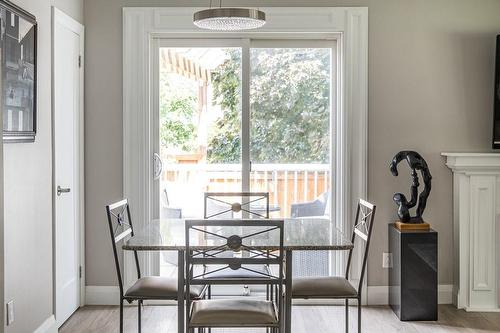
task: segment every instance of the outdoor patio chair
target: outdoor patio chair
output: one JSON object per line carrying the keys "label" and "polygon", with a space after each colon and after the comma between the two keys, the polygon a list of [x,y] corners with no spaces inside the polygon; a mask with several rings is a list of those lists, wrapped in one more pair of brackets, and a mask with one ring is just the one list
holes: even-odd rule
{"label": "outdoor patio chair", "polygon": [[329,201],[329,192],[327,191],[322,193],[319,197],[312,201],[305,202],[299,203],[293,203],[291,206],[291,218],[299,217],[320,216],[324,216],[327,209],[327,205]]}
{"label": "outdoor patio chair", "polygon": [[[293,274],[294,277],[301,277],[324,276],[328,275],[330,271],[330,253],[327,251],[295,251],[293,258],[293,266],[297,269],[294,269]],[[291,212],[290,216],[293,218],[308,217],[325,217],[327,214],[329,202],[329,191],[324,192],[313,201],[298,203],[293,203],[291,206]]]}
{"label": "outdoor patio chair", "polygon": [[166,218],[182,218],[182,208],[172,207],[170,204],[168,193],[166,188],[162,190],[162,194],[161,217]]}

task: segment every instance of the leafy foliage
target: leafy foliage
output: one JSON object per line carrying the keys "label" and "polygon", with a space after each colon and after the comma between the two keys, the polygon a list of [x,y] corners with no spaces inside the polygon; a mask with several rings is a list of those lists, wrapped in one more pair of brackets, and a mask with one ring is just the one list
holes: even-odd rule
{"label": "leafy foliage", "polygon": [[[250,145],[252,161],[259,163],[327,163],[329,156],[330,63],[330,54],[328,49],[276,49],[253,49],[251,53],[251,93],[250,97],[251,109],[251,141]],[[240,161],[241,153],[239,103],[241,82],[240,75],[240,53],[235,50],[228,50],[230,58],[213,72],[214,99],[212,103],[221,105],[224,113],[216,122],[209,139],[208,150],[208,161],[212,163],[228,163]]]}
{"label": "leafy foliage", "polygon": [[165,88],[160,90],[161,94],[160,99],[160,138],[162,146],[177,149],[187,152],[194,150],[196,138],[196,128],[194,124],[193,119],[196,113],[196,98],[191,94],[185,93],[181,90],[179,95],[174,93],[175,89],[171,89],[167,73],[160,73],[160,84]]}
{"label": "leafy foliage", "polygon": [[239,111],[240,107],[241,83],[240,73],[241,54],[240,50],[228,49],[229,59],[212,72],[213,98],[213,105],[220,105],[224,113],[223,116],[217,119],[210,131],[207,150],[207,161],[214,163],[238,163],[241,159],[241,140],[240,136],[241,126],[241,119]]}

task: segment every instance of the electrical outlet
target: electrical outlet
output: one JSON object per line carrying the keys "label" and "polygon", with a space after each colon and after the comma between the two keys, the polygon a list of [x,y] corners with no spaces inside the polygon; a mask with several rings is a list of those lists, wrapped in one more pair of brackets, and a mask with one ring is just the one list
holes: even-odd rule
{"label": "electrical outlet", "polygon": [[387,252],[383,252],[383,262],[382,267],[385,268],[392,268],[393,266],[393,258],[392,253]]}
{"label": "electrical outlet", "polygon": [[7,325],[11,325],[14,321],[14,301],[12,300],[7,303]]}

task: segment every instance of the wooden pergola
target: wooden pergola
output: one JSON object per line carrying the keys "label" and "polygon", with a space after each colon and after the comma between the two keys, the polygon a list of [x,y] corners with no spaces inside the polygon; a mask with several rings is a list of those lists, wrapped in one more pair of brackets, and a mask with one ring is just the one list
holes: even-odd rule
{"label": "wooden pergola", "polygon": [[192,80],[201,81],[204,86],[208,86],[211,80],[211,71],[203,67],[191,60],[177,53],[171,49],[165,49],[161,54],[161,68],[167,71],[167,72],[176,73],[185,77]]}
{"label": "wooden pergola", "polygon": [[[202,123],[202,114],[208,110],[208,87],[211,81],[211,70],[200,65],[194,61],[178,53],[173,49],[166,48],[168,49],[163,49],[160,55],[160,69],[169,73],[174,73],[195,81],[198,83],[198,126]],[[199,146],[198,154],[187,156],[183,156],[183,158],[189,158],[184,162],[193,163],[194,161],[199,162],[206,159],[207,146]],[[183,161],[177,161],[181,163]]]}

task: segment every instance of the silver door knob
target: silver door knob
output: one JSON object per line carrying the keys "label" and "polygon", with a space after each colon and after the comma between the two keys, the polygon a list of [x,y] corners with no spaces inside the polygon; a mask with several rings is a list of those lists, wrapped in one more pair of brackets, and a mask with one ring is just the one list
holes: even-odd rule
{"label": "silver door knob", "polygon": [[61,188],[61,186],[57,186],[57,195],[59,196],[63,193],[68,193],[70,192],[70,188]]}

